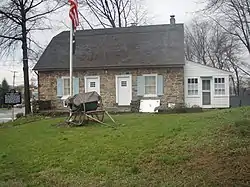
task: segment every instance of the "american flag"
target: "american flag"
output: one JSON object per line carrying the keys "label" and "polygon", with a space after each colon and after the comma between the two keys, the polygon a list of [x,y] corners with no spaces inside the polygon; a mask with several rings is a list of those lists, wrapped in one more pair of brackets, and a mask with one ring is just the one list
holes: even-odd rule
{"label": "american flag", "polygon": [[79,24],[78,11],[78,4],[77,0],[68,0],[68,1],[70,4],[70,8],[69,15],[72,21],[73,27],[74,29],[74,31]]}
{"label": "american flag", "polygon": [[70,17],[72,21],[73,33],[73,54],[75,54],[76,45],[75,38],[75,34],[76,28],[79,24],[78,11],[78,4],[77,0],[68,0],[69,4],[70,2],[70,6],[69,17]]}

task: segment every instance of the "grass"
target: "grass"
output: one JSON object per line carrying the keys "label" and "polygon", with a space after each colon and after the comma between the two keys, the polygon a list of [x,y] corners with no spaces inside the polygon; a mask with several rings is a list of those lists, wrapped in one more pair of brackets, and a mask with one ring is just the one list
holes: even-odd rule
{"label": "grass", "polygon": [[0,108],[0,111],[6,111],[11,109],[12,108],[8,109],[10,108]]}
{"label": "grass", "polygon": [[115,129],[96,124],[73,128],[58,126],[62,118],[50,119],[38,118],[38,120],[20,121],[13,125],[10,123],[0,128],[0,186],[100,186],[250,186],[250,108],[245,107],[236,109],[220,110],[202,113],[190,114],[134,114],[114,115],[115,120],[125,124]]}

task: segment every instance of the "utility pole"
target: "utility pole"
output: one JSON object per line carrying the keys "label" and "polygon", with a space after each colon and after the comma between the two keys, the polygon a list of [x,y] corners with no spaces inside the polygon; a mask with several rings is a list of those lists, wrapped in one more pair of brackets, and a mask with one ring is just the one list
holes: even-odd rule
{"label": "utility pole", "polygon": [[18,72],[16,71],[11,71],[14,73],[13,78],[13,90],[15,86],[15,74]]}
{"label": "utility pole", "polygon": [[[14,73],[13,76],[13,90],[15,86],[15,74],[18,72],[16,71],[10,71]],[[15,117],[14,114],[14,105],[12,105],[12,122],[13,122]]]}

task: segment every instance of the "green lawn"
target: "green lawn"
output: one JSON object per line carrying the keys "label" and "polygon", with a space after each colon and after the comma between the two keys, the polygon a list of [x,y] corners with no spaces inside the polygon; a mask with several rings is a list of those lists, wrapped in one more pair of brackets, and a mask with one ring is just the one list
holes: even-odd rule
{"label": "green lawn", "polygon": [[[124,124],[115,129],[96,124],[89,125],[85,127],[70,127],[55,126],[63,119],[45,119],[20,125],[10,126],[0,128],[0,186],[49,186],[131,186],[221,186],[250,186],[250,108],[238,108],[240,109],[219,110],[202,113],[190,114],[135,114],[113,115],[114,119]],[[105,121],[112,124],[110,120]]]}

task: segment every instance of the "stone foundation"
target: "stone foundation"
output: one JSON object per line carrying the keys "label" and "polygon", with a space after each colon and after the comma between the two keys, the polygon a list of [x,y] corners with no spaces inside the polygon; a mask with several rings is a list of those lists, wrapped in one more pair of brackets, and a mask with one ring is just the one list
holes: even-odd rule
{"label": "stone foundation", "polygon": [[[79,92],[84,92],[84,76],[100,75],[100,89],[101,95],[103,99],[104,106],[113,110],[117,109],[118,106],[116,102],[116,90],[115,77],[116,75],[131,74],[132,76],[132,92],[133,100],[137,98],[137,76],[144,74],[159,74],[164,76],[164,95],[160,97],[162,106],[168,103],[184,103],[184,68],[158,68],[154,69],[135,69],[131,70],[127,69],[119,70],[105,70],[85,71],[73,72],[73,76],[80,78]],[[63,107],[62,101],[57,96],[57,78],[60,78],[62,76],[69,76],[69,72],[63,71],[59,72],[39,72],[39,100],[52,100],[52,109],[62,109]],[[122,110],[129,110],[128,108],[124,109],[124,107],[118,107]]]}

